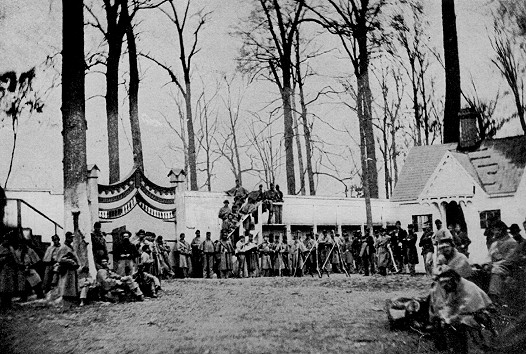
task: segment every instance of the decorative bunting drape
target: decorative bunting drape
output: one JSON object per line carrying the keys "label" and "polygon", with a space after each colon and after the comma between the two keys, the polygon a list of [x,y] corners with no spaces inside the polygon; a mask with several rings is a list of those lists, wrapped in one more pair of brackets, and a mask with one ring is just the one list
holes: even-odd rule
{"label": "decorative bunting drape", "polygon": [[[175,187],[163,187],[155,184],[144,176],[142,170],[135,169],[125,180],[111,185],[98,185],[99,217],[102,219],[117,219],[129,213],[137,204],[145,212],[149,215],[155,218],[165,220],[173,220],[175,217],[174,199],[175,195]],[[172,207],[168,209],[158,207],[153,204],[149,200]],[[124,204],[110,207],[108,204],[114,204],[123,200],[132,195]]]}

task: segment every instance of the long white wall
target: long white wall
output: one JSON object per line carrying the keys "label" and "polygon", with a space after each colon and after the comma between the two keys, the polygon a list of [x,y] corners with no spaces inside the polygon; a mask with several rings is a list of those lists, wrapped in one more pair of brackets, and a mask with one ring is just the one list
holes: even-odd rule
{"label": "long white wall", "polygon": [[[317,225],[321,226],[328,225],[352,225],[359,226],[366,223],[365,202],[363,198],[348,198],[317,196],[284,196],[283,211],[283,224],[290,225]],[[223,206],[223,200],[228,199],[232,205],[233,200],[224,193],[214,192],[205,192],[185,191],[176,196],[177,214],[177,233],[185,233],[187,237],[192,236],[198,228],[202,234],[207,231],[211,231],[213,240],[219,236],[222,221],[218,218],[219,209]],[[388,200],[372,200],[373,223],[379,225],[394,224],[395,220],[392,216],[391,204]],[[263,214],[263,220],[267,220],[267,214]]]}

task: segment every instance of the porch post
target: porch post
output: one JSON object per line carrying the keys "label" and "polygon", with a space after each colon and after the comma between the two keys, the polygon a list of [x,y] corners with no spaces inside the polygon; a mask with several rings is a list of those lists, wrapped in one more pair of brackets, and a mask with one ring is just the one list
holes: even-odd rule
{"label": "porch post", "polygon": [[87,172],[88,176],[87,175],[88,195],[88,203],[89,209],[91,216],[91,220],[92,224],[99,221],[98,185],[98,176],[99,168],[95,165],[90,165]]}
{"label": "porch post", "polygon": [[186,232],[185,194],[187,189],[186,176],[186,172],[182,169],[171,169],[168,175],[170,178],[170,182],[175,189],[174,200],[176,210],[175,213],[175,219],[174,223],[175,231],[175,235],[174,240],[178,240],[178,234]]}

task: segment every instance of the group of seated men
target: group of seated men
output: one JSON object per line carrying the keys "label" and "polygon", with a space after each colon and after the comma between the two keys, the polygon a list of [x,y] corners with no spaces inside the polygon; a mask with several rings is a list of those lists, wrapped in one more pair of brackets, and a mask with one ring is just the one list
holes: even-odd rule
{"label": "group of seated men", "polygon": [[[495,306],[522,312],[525,298],[524,289],[526,282],[526,255],[524,238],[520,234],[520,228],[516,223],[509,227],[503,222],[498,220],[491,223],[486,231],[488,250],[488,258],[480,270],[470,264],[467,256],[455,247],[455,240],[449,231],[440,228],[435,232],[434,239],[437,251],[433,266],[433,284],[423,308],[429,315],[422,318],[429,322],[428,328],[435,332],[435,342],[437,346],[455,353],[468,353],[468,331],[485,326],[490,329],[493,325],[489,318],[487,310]],[[526,219],[522,225],[526,230]]]}

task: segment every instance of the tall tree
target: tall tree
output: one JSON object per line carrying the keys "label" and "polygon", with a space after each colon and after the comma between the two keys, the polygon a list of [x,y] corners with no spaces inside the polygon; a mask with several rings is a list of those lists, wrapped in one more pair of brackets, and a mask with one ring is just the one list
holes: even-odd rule
{"label": "tall tree", "polygon": [[129,73],[130,78],[128,96],[129,94],[129,109],[132,143],[134,167],[144,171],[144,164],[139,116],[139,82],[138,57],[136,41],[133,24],[129,14],[128,7],[123,7],[123,15],[126,19],[126,38],[128,49]]}
{"label": "tall tree", "polygon": [[405,88],[401,72],[397,70],[390,64],[385,65],[382,61],[379,74],[375,75],[381,90],[382,96],[381,102],[376,103],[380,111],[376,115],[378,118],[378,122],[374,124],[381,134],[377,138],[384,165],[384,182],[386,197],[387,199],[392,194],[393,187],[397,180],[398,170],[397,159],[399,154],[398,150],[396,133],[401,126],[400,118],[403,105],[403,101]]}
{"label": "tall tree", "polygon": [[[305,79],[308,74],[303,72],[302,68],[304,64],[301,54],[301,50],[303,43],[301,39],[299,25],[295,35],[295,73],[294,78],[298,88],[299,101],[300,105],[300,114],[305,143],[306,157],[306,169],[309,185],[310,196],[316,194],[312,161],[312,145],[311,128],[308,121],[308,102],[306,101],[304,88],[305,84]],[[311,57],[320,54],[318,53],[310,54]],[[303,174],[301,167],[300,169],[301,173]]]}
{"label": "tall tree", "polygon": [[105,25],[99,20],[96,6],[85,6],[90,16],[87,24],[99,30],[108,46],[105,54],[97,53],[88,57],[90,62],[95,57],[95,63],[90,65],[102,64],[106,66],[105,78],[106,82],[106,93],[105,97],[107,120],[108,142],[109,177],[110,183],[116,183],[120,178],[119,119],[119,85],[120,65],[125,38],[127,43],[129,66],[129,114],[132,137],[133,160],[134,166],[143,170],[144,166],[138,104],[139,78],[136,37],[134,31],[134,19],[138,11],[157,8],[167,0],[103,0],[103,6],[105,14]]}
{"label": "tall tree", "polygon": [[109,176],[109,183],[114,183],[120,180],[120,164],[119,141],[119,69],[122,52],[123,40],[128,24],[128,18],[122,15],[122,9],[127,6],[127,0],[103,0],[107,23],[105,36],[108,46],[106,65],[106,104],[107,124],[108,146]]}
{"label": "tall tree", "polygon": [[201,10],[197,12],[198,17],[197,22],[193,31],[193,39],[188,41],[187,34],[189,30],[190,10],[191,0],[187,0],[183,11],[179,11],[175,5],[174,0],[167,0],[168,8],[160,7],[161,10],[175,27],[176,42],[180,53],[179,60],[183,79],[181,80],[174,70],[169,66],[149,55],[144,55],[148,58],[153,61],[167,72],[171,80],[176,86],[183,97],[185,102],[186,125],[186,129],[188,148],[188,160],[190,179],[190,186],[191,190],[198,190],[197,175],[197,158],[194,125],[194,120],[192,110],[192,84],[191,80],[192,66],[192,61],[194,57],[200,50],[198,47],[198,38],[200,33],[208,19],[210,12],[204,12]]}
{"label": "tall tree", "polygon": [[63,132],[63,168],[64,190],[64,230],[73,231],[75,235],[74,245],[81,259],[81,267],[89,265],[90,273],[94,276],[95,269],[91,252],[89,252],[88,244],[84,239],[84,235],[89,235],[92,222],[88,202],[87,179],[86,144],[85,94],[84,28],[83,1],[63,0],[63,25],[62,66],[62,110]]}
{"label": "tall tree", "polygon": [[[422,99],[420,98],[421,86],[426,83],[421,82],[419,72],[424,69],[419,66],[420,58],[425,56],[424,48],[424,38],[425,30],[422,19],[423,13],[423,5],[418,1],[405,3],[404,1],[400,5],[400,12],[395,15],[392,20],[391,25],[394,31],[397,44],[401,46],[403,55],[397,54],[398,51],[394,43],[390,43],[389,47],[389,51],[400,58],[401,65],[406,73],[411,83],[412,93],[411,97],[416,131],[415,140],[415,145],[422,145],[422,138],[421,133],[422,129],[421,104]],[[410,22],[406,20],[408,9],[410,9],[411,18]]]}
{"label": "tall tree", "polygon": [[[204,155],[204,162],[199,163],[197,164],[204,165],[204,168],[200,168],[200,171],[204,171],[206,175],[206,180],[204,184],[209,192],[212,191],[212,180],[214,176],[214,172],[213,172],[215,164],[220,157],[220,155],[216,153],[215,144],[215,137],[218,127],[218,114],[214,103],[219,90],[219,84],[216,90],[210,98],[204,90],[199,96],[196,103],[196,120],[198,124],[196,133],[197,145]],[[208,87],[203,80],[201,80],[204,88]],[[201,152],[196,155],[200,156]]]}
{"label": "tall tree", "polygon": [[378,178],[376,152],[372,118],[372,96],[369,75],[371,53],[378,48],[381,31],[379,15],[386,2],[382,0],[375,1],[363,0],[356,1],[352,0],[328,0],[327,8],[308,6],[317,16],[316,22],[320,23],[324,28],[339,38],[344,50],[351,62],[356,80],[355,112],[357,113],[359,123],[360,149],[362,172],[362,181],[366,207],[366,215],[369,232],[372,232],[372,212],[370,198],[379,198]]}
{"label": "tall tree", "polygon": [[243,182],[243,174],[253,169],[253,165],[249,168],[242,168],[241,155],[244,144],[240,139],[241,124],[240,120],[241,116],[241,107],[243,100],[243,95],[241,90],[236,93],[233,92],[233,84],[235,76],[230,77],[224,76],[224,80],[226,87],[226,96],[222,98],[223,104],[227,112],[228,121],[224,125],[226,130],[219,132],[220,139],[216,139],[218,153],[226,159],[235,179],[239,180],[241,185]]}
{"label": "tall tree", "polygon": [[512,93],[516,109],[516,115],[519,119],[524,134],[526,134],[525,105],[524,92],[524,82],[523,75],[526,70],[526,65],[524,64],[526,57],[526,5],[521,2],[514,2],[506,0],[500,0],[497,10],[494,14],[494,22],[493,26],[494,32],[490,39],[494,54],[492,61],[506,81]]}
{"label": "tall tree", "polygon": [[284,122],[285,165],[287,180],[287,188],[288,194],[296,194],[294,151],[294,136],[292,108],[292,102],[293,48],[296,31],[304,13],[304,1],[286,0],[257,0],[258,6],[252,11],[248,20],[248,28],[237,32],[241,37],[243,41],[239,59],[239,65],[242,70],[256,77],[262,77],[273,82],[278,86],[282,103]]}
{"label": "tall tree", "polygon": [[442,14],[443,40],[445,71],[446,93],[445,102],[443,130],[444,134],[444,143],[459,142],[459,124],[458,113],[460,109],[461,101],[461,86],[459,60],[456,23],[455,6],[455,0],[442,0]]}

